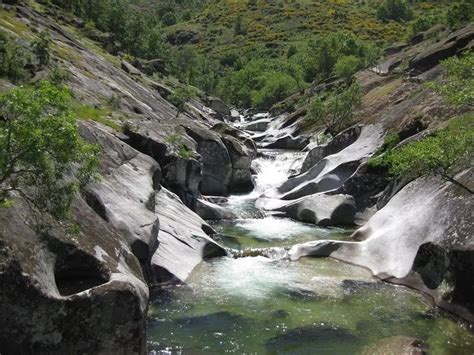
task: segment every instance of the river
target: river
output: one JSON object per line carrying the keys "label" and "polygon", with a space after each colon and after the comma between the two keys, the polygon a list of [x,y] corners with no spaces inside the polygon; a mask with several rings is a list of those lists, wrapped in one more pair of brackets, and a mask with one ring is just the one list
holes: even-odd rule
{"label": "river", "polygon": [[359,353],[374,343],[397,336],[420,338],[424,341],[430,354],[474,354],[474,334],[463,325],[444,316],[422,295],[405,287],[388,284],[372,277],[368,270],[331,259],[305,258],[298,262],[289,262],[285,249],[297,243],[320,239],[348,239],[352,231],[338,228],[322,228],[263,213],[254,205],[261,196],[272,196],[279,185],[301,165],[304,154],[298,152],[261,150],[253,165],[257,173],[255,191],[245,196],[230,196],[226,206],[238,211],[244,218],[237,220],[214,223],[213,227],[221,234],[220,241],[231,250],[230,256],[205,261],[194,270],[186,285],[174,285],[163,287],[153,295],[148,318],[148,344],[150,354],[222,354],[226,353],[267,354],[352,354]]}

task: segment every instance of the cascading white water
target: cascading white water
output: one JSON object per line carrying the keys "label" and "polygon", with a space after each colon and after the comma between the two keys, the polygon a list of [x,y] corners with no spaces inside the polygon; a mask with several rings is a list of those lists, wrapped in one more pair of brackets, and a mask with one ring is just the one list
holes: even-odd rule
{"label": "cascading white water", "polygon": [[301,167],[305,153],[290,151],[277,151],[264,151],[263,156],[255,160],[252,165],[257,173],[255,180],[255,194],[259,197],[264,195],[267,196],[272,196],[277,188],[287,180],[289,176],[299,171]]}

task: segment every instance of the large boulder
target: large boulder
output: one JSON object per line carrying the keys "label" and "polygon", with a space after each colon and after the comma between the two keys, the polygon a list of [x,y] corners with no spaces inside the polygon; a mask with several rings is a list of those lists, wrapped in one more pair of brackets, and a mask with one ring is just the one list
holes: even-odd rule
{"label": "large boulder", "polygon": [[370,125],[362,128],[360,135],[355,142],[336,154],[331,155],[324,158],[306,172],[295,177],[289,179],[277,189],[282,194],[283,199],[291,200],[316,193],[337,189],[343,185],[357,170],[360,164],[368,160],[373,154],[383,143],[384,129],[379,125]]}
{"label": "large boulder", "polygon": [[176,195],[163,188],[155,195],[156,207],[156,211],[160,221],[159,246],[152,259],[153,274],[155,278],[153,282],[159,283],[166,282],[185,282],[195,267],[204,259],[226,255],[225,249],[213,241],[208,235],[216,233],[213,230],[202,218],[185,206]]}
{"label": "large boulder", "polygon": [[137,151],[116,137],[104,127],[94,122],[81,122],[81,133],[88,141],[99,144],[102,148],[101,159],[101,181],[87,186],[87,201],[102,218],[107,221],[122,234],[141,263],[150,283],[172,280],[185,281],[194,267],[206,257],[225,254],[222,248],[213,242],[205,232],[212,233],[212,229],[198,216],[182,203],[180,198],[160,185],[161,174],[158,165],[154,159]]}
{"label": "large boulder", "polygon": [[0,209],[0,282],[3,286],[0,295],[0,353],[5,354],[30,354],[115,353],[146,354],[145,322],[149,293],[138,259],[134,255],[126,237],[118,233],[78,196],[73,205],[73,215],[79,230],[78,234],[71,234],[62,226],[53,222],[47,234],[38,234],[34,227],[35,220],[28,205],[18,198],[11,209]]}
{"label": "large boulder", "polygon": [[99,182],[88,185],[86,189],[86,200],[93,209],[105,220],[115,227],[127,241],[134,254],[140,261],[148,277],[150,269],[149,267],[151,259],[158,245],[159,220],[154,210],[154,198],[156,191],[160,189],[160,183],[161,173],[159,165],[150,157],[140,153],[115,137],[105,128],[94,122],[80,122],[80,131],[82,136],[91,143],[97,144],[101,146],[100,165],[101,178]]}
{"label": "large boulder", "polygon": [[328,143],[324,145],[318,146],[309,151],[304,161],[301,169],[301,173],[308,171],[312,167],[321,161],[324,157],[337,153],[348,146],[354,143],[359,137],[362,129],[362,125],[355,125],[341,132],[337,135]]}
{"label": "large boulder", "polygon": [[209,201],[203,199],[199,199],[196,204],[195,212],[202,218],[205,220],[230,220],[237,219],[238,215],[228,208],[223,207]]}
{"label": "large boulder", "polygon": [[275,206],[267,208],[269,210],[283,212],[286,216],[303,222],[315,224],[321,226],[333,226],[354,225],[355,210],[355,202],[352,196],[346,195],[330,195],[322,193],[310,195],[294,201],[285,201],[277,202]]}
{"label": "large boulder", "polygon": [[[474,322],[474,289],[472,279],[474,268],[474,225],[472,219],[473,200],[472,194],[457,186],[437,178],[422,178],[408,184],[399,192],[362,227],[354,233],[353,238],[359,242],[319,241],[294,246],[289,253],[291,258],[295,260],[305,255],[329,256],[368,268],[378,277],[397,283],[405,284],[431,295],[437,304],[469,320]],[[471,187],[474,180],[473,172],[469,169],[455,178]]]}
{"label": "large boulder", "polygon": [[305,148],[309,143],[309,138],[304,136],[295,137],[290,134],[281,137],[276,139],[274,142],[264,145],[264,148],[271,149],[275,149],[296,150],[301,150]]}
{"label": "large boulder", "polygon": [[231,115],[231,111],[229,107],[219,98],[215,97],[209,97],[205,100],[207,105],[207,106],[216,113],[219,118],[223,118],[230,117]]}
{"label": "large boulder", "polygon": [[218,134],[203,128],[194,126],[187,126],[186,129],[188,135],[193,138],[197,145],[197,151],[201,157],[202,169],[202,181],[200,187],[201,194],[209,195],[226,195],[228,192],[228,188],[232,175],[232,162],[228,151]]}
{"label": "large boulder", "polygon": [[465,50],[466,48],[474,38],[474,23],[470,23],[469,25],[453,33],[446,38],[429,46],[410,61],[409,68],[415,75],[426,71],[438,65],[442,60],[458,54]]}

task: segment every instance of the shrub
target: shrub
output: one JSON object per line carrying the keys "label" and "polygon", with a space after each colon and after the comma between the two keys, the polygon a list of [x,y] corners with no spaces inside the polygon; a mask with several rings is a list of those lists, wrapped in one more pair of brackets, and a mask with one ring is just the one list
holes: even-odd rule
{"label": "shrub", "polygon": [[360,69],[360,59],[355,56],[352,55],[348,56],[344,56],[338,59],[335,65],[334,72],[338,77],[346,81],[346,82],[350,82],[353,76],[358,69]]}
{"label": "shrub", "polygon": [[[66,219],[70,216],[72,200],[78,187],[90,181],[95,175],[97,147],[84,142],[79,135],[74,116],[72,112],[69,91],[63,88],[59,88],[47,82],[41,82],[35,89],[20,88],[11,90],[0,96],[0,202],[8,201],[11,193],[15,192],[25,199],[33,209],[42,215],[48,213],[58,219]],[[74,170],[79,182],[73,181],[68,177]]]}
{"label": "shrub", "polygon": [[285,73],[277,72],[269,73],[264,76],[263,80],[264,84],[260,89],[253,92],[252,103],[256,108],[263,109],[269,109],[273,104],[278,102],[286,98],[290,95],[295,91],[295,86],[293,83],[292,77]]}
{"label": "shrub", "polygon": [[385,0],[383,4],[380,5],[377,9],[377,16],[379,20],[384,21],[392,20],[396,21],[405,20],[409,20],[412,16],[412,12],[405,0]]}
{"label": "shrub", "polygon": [[462,2],[464,3],[456,4],[450,7],[446,13],[446,20],[447,24],[451,27],[455,27],[462,24],[469,22],[473,17],[473,12],[474,10],[473,5],[466,2]]}
{"label": "shrub", "polygon": [[431,83],[430,87],[443,96],[448,103],[455,105],[463,105],[474,106],[474,52],[471,52],[461,57],[452,57],[442,62],[442,65],[446,71],[445,80],[441,83]]}
{"label": "shrub", "polygon": [[312,101],[308,110],[307,118],[308,120],[316,123],[323,124],[326,128],[328,133],[334,136],[348,125],[353,115],[353,111],[361,105],[361,94],[359,85],[355,83],[347,88],[339,89],[332,93],[324,100],[319,97],[316,98]]}
{"label": "shrub", "polygon": [[415,35],[421,32],[426,31],[431,28],[431,27],[437,23],[437,19],[435,17],[431,16],[424,15],[417,18],[410,26],[410,33],[411,35]]}
{"label": "shrub", "polygon": [[177,22],[177,18],[175,13],[171,12],[166,12],[161,19],[161,23],[162,22],[164,26],[171,26],[176,24]]}
{"label": "shrub", "polygon": [[27,78],[29,73],[24,69],[26,64],[30,61],[29,54],[27,50],[13,42],[13,40],[4,32],[0,30],[0,77],[6,77],[15,83],[17,83]]}
{"label": "shrub", "polygon": [[189,101],[194,97],[196,96],[196,93],[194,89],[190,87],[178,87],[180,88],[176,89],[174,93],[168,97],[168,99],[178,110],[176,117],[185,110],[186,104]]}
{"label": "shrub", "polygon": [[388,165],[390,173],[396,178],[401,178],[414,179],[421,176],[428,175],[439,175],[444,179],[453,183],[463,188],[472,194],[474,192],[462,184],[454,178],[455,174],[457,168],[465,164],[469,164],[469,159],[474,155],[474,129],[470,127],[462,130],[455,130],[445,129],[437,132],[433,135],[416,142],[410,143],[398,149],[392,151],[383,158],[384,163]]}
{"label": "shrub", "polygon": [[50,55],[49,51],[50,51],[51,38],[49,33],[43,30],[39,35],[32,43],[32,52],[36,55],[40,68],[49,65]]}

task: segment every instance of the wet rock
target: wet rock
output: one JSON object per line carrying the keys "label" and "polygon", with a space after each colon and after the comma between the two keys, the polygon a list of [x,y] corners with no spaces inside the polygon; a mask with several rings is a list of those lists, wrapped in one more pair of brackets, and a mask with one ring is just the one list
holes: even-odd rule
{"label": "wet rock", "polygon": [[312,167],[321,161],[324,157],[337,153],[355,142],[359,138],[362,128],[360,125],[356,125],[349,128],[341,132],[336,136],[328,143],[326,145],[318,146],[311,150],[305,158],[301,169],[301,173],[308,171]]}
{"label": "wet rock", "polygon": [[355,202],[351,195],[329,195],[322,193],[306,196],[298,200],[282,203],[277,208],[271,209],[277,211],[284,212],[286,216],[303,222],[310,223],[322,226],[353,225],[355,214]]}
{"label": "wet rock", "polygon": [[358,338],[353,333],[346,329],[328,325],[315,325],[306,327],[291,329],[277,336],[266,341],[265,347],[268,352],[274,353],[278,352],[289,353],[302,353],[308,350],[309,346],[321,353],[337,353],[338,347],[344,344],[353,344],[358,342]]}
{"label": "wet rock", "polygon": [[294,137],[291,135],[286,135],[286,136],[279,138],[275,141],[271,143],[265,145],[264,147],[270,149],[278,149],[297,150],[301,150],[309,144],[309,138],[304,136]]}
{"label": "wet rock", "polygon": [[236,219],[239,217],[232,210],[201,199],[199,199],[196,204],[195,211],[199,216],[205,220],[229,220]]}
{"label": "wet rock", "polygon": [[221,139],[227,149],[232,165],[232,172],[227,191],[235,193],[251,192],[254,187],[250,168],[253,159],[256,155],[256,151],[250,150],[238,140],[236,138],[228,136],[222,136]]}
{"label": "wet rock", "polygon": [[204,259],[226,255],[224,248],[217,244],[207,234],[215,234],[212,228],[201,218],[182,203],[178,196],[163,188],[156,195],[156,213],[160,219],[159,245],[152,259],[152,267],[155,273],[155,282],[168,282],[174,280],[184,282],[188,277],[194,268]]}
{"label": "wet rock", "polygon": [[325,157],[303,174],[297,176],[289,179],[277,189],[280,193],[284,194],[283,198],[289,200],[298,198],[320,192],[336,189],[340,187],[356,172],[359,165],[367,160],[383,143],[384,130],[380,125],[370,125],[362,128],[360,135],[355,142],[339,152]]}
{"label": "wet rock", "polygon": [[428,348],[422,340],[415,338],[404,336],[396,336],[384,339],[383,339],[376,342],[363,348],[360,353],[363,355],[388,354],[413,355],[423,355],[428,353]]}
{"label": "wet rock", "polygon": [[182,328],[191,330],[194,329],[198,329],[205,333],[209,333],[220,332],[224,329],[228,331],[232,331],[232,329],[236,329],[241,328],[250,320],[240,315],[228,312],[219,312],[200,316],[190,317],[185,317],[177,319],[176,321]]}
{"label": "wet rock", "polygon": [[262,132],[266,131],[269,125],[270,121],[270,119],[261,119],[259,120],[253,121],[243,125],[242,128],[245,130],[256,132]]}
{"label": "wet rock", "polygon": [[[432,295],[437,304],[471,321],[474,319],[472,301],[463,295],[469,295],[471,300],[474,293],[472,279],[474,263],[474,247],[472,240],[474,229],[471,219],[473,200],[469,193],[460,188],[436,178],[422,178],[407,184],[355,234],[361,242],[344,242],[332,241],[332,249],[322,254],[369,268],[379,278],[389,278],[393,282],[409,285]],[[289,253],[291,258],[296,259],[304,255],[321,254],[321,241],[294,246]],[[466,184],[473,184],[473,172],[467,169],[455,178]],[[445,293],[450,287],[452,292]]]}
{"label": "wet rock", "polygon": [[232,175],[232,162],[227,148],[217,134],[211,131],[196,127],[186,127],[187,134],[197,142],[197,152],[201,155],[202,169],[202,181],[200,187],[201,194],[209,195],[226,195],[228,192],[228,188]]}

